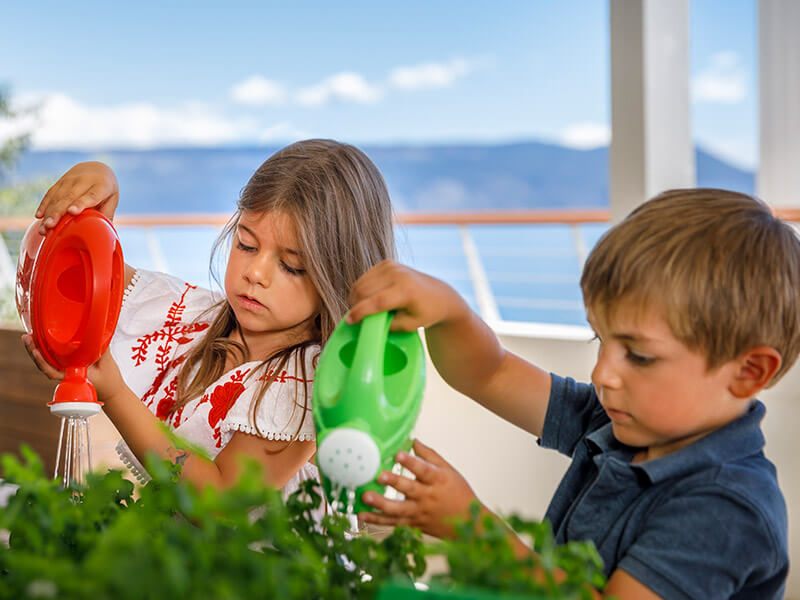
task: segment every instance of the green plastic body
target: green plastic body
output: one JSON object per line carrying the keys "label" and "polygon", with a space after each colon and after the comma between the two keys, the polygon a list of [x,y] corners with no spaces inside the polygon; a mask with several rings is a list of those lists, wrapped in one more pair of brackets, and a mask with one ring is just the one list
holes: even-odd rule
{"label": "green plastic body", "polygon": [[[382,312],[365,317],[360,323],[349,325],[343,319],[336,327],[322,352],[316,371],[313,389],[312,408],[318,447],[328,434],[341,427],[361,430],[370,435],[379,448],[381,465],[371,481],[356,489],[355,513],[374,510],[361,502],[361,495],[369,489],[383,495],[385,488],[374,480],[382,470],[391,470],[395,463],[394,458],[399,450],[409,450],[412,443],[411,435],[421,407],[425,378],[425,354],[418,332],[390,332],[389,328],[393,313]],[[325,474],[324,465],[320,465],[323,487],[330,503],[347,503],[344,490],[337,499],[333,497],[333,486]]]}

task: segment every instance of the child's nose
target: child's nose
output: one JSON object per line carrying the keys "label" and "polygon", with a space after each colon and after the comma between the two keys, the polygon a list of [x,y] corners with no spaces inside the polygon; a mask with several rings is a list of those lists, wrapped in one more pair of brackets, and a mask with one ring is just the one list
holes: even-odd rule
{"label": "child's nose", "polygon": [[248,263],[244,273],[244,277],[249,283],[268,288],[273,277],[274,268],[268,260],[257,257]]}
{"label": "child's nose", "polygon": [[591,379],[596,388],[604,388],[615,389],[621,386],[621,380],[617,373],[612,360],[607,350],[601,347],[599,351],[596,363],[591,374]]}

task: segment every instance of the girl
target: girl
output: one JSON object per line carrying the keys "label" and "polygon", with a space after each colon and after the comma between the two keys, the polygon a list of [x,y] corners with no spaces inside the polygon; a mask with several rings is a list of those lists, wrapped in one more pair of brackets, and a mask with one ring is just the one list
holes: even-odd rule
{"label": "girl", "polygon": [[[305,479],[317,477],[317,468],[310,462],[315,452],[315,434],[310,412],[310,385],[320,349],[345,313],[350,286],[372,266],[394,255],[392,216],[387,188],[375,165],[358,148],[328,140],[306,140],[280,150],[261,165],[241,192],[238,208],[214,246],[211,260],[223,246],[229,250],[222,297],[165,274],[125,268],[127,285],[119,322],[109,350],[89,372],[105,411],[126,442],[117,447],[124,461],[134,464],[151,452],[183,465],[182,477],[192,482],[223,488],[236,481],[243,455],[262,463],[267,483],[289,494]],[[93,205],[112,219],[119,199],[116,177],[108,167],[96,161],[75,165],[48,191],[37,210],[44,230],[52,228],[65,213],[76,214]],[[175,446],[159,426],[159,420],[168,424],[175,433],[205,451],[211,459]],[[52,378],[64,377],[45,362],[26,335],[25,344],[41,370]]]}

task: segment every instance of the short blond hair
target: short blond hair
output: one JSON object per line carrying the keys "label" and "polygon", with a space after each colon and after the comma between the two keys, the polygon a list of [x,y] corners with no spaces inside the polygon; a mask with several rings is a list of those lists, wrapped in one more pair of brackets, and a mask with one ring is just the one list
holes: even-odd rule
{"label": "short blond hair", "polygon": [[800,351],[800,317],[798,303],[800,288],[800,239],[792,227],[773,215],[769,207],[761,201],[745,194],[717,189],[680,189],[664,192],[638,207],[627,217],[603,236],[587,258],[581,279],[585,306],[602,322],[610,318],[622,303],[636,309],[661,308],[675,337],[692,349],[706,354],[708,369],[712,370],[755,346],[768,345],[781,353],[782,363],[769,385],[776,383],[794,363]]}

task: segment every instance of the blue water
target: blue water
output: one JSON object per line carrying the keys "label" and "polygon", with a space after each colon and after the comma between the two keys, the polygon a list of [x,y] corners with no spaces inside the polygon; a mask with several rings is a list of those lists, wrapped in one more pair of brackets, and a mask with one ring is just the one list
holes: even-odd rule
{"label": "blue water", "polygon": [[[575,234],[581,236],[584,244],[591,244],[606,226],[589,225],[576,226],[576,233],[570,227],[555,225],[498,226],[470,226],[465,229],[474,242],[499,314],[503,320],[580,325],[586,325],[578,283],[582,264],[575,245]],[[207,287],[215,285],[210,275],[209,260],[212,246],[220,230],[214,227],[151,227],[119,226],[118,230],[127,262],[137,267],[168,272],[195,284]],[[396,231],[399,259],[406,264],[448,282],[479,313],[477,295],[463,247],[461,230],[455,226],[397,226]]]}
{"label": "blue water", "polygon": [[[593,208],[608,206],[608,154],[605,148],[583,151],[534,142],[509,145],[487,146],[368,147],[364,149],[384,174],[396,211],[493,210],[578,207]],[[117,174],[121,194],[120,211],[126,213],[180,213],[185,212],[232,213],[240,191],[257,167],[277,149],[259,146],[255,148],[168,149],[138,151],[78,152],[30,152],[24,155],[13,178],[22,179],[35,175],[45,175],[56,178],[76,162],[92,159],[108,162]],[[697,154],[698,186],[723,187],[751,193],[754,187],[754,176],[699,150]]]}
{"label": "blue water", "polygon": [[[557,208],[595,208],[608,206],[608,158],[606,148],[584,151],[532,142],[499,146],[368,147],[364,149],[384,174],[396,212]],[[117,174],[120,187],[119,213],[232,213],[240,191],[256,168],[277,148],[167,149],[143,151],[73,152],[30,152],[23,157],[11,179],[21,180],[38,174],[56,178],[76,162],[92,159],[109,163]],[[591,249],[606,227],[589,224],[574,228],[563,225],[470,226],[465,230],[474,243],[498,312],[503,320],[583,325],[585,320],[578,283],[583,261],[578,248]],[[209,253],[218,231],[215,227],[119,227],[127,262],[137,267],[166,270],[198,285],[209,286]],[[448,282],[477,310],[476,292],[463,247],[462,230],[455,226],[399,226],[396,231],[401,261]],[[752,194],[754,186],[753,174],[738,169],[698,149],[697,156],[698,186],[730,188]]]}

